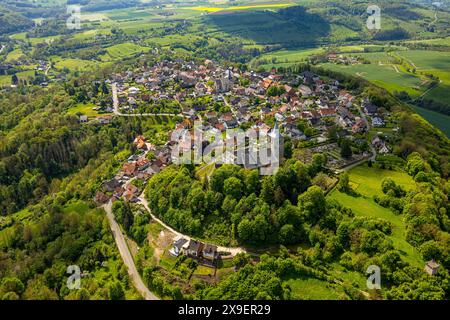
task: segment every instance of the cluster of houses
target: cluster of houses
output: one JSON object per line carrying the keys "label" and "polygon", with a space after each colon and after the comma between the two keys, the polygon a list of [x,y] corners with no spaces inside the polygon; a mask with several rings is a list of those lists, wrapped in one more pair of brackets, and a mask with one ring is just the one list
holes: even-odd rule
{"label": "cluster of houses", "polygon": [[358,57],[352,56],[347,56],[340,54],[334,53],[330,53],[326,55],[326,58],[328,62],[338,64],[351,65],[360,64],[362,63],[360,59]]}
{"label": "cluster of houses", "polygon": [[[123,199],[128,202],[138,202],[140,193],[143,192],[132,182],[137,179],[145,183],[150,177],[159,172],[171,162],[171,151],[170,147],[166,146],[157,147],[146,141],[145,137],[141,135],[135,138],[134,143],[139,153],[131,155],[123,165],[120,171],[111,179],[103,182],[100,188],[97,192],[94,199],[98,203],[105,203],[110,200],[115,201],[119,199]],[[148,157],[150,151],[154,156]]]}
{"label": "cluster of houses", "polygon": [[[235,67],[224,68],[207,59],[201,64],[179,60],[173,61],[161,61],[150,67],[143,67],[137,71],[127,71],[113,76],[109,81],[117,84],[121,108],[130,110],[150,100],[171,99],[180,103],[182,115],[192,120],[200,118],[203,122],[206,129],[211,128],[221,131],[235,128],[247,123],[254,126],[264,126],[267,118],[275,118],[286,135],[293,139],[306,140],[307,136],[297,128],[296,123],[301,119],[308,121],[310,125],[315,127],[319,133],[326,133],[326,125],[334,123],[351,133],[362,133],[368,130],[369,126],[353,107],[357,100],[351,93],[340,89],[339,82],[331,79],[325,80],[311,72],[305,71],[297,75],[280,75],[274,70],[267,72],[242,71]],[[377,113],[377,106],[364,100],[363,104],[373,126],[384,126],[383,118]],[[199,103],[189,107],[182,103],[189,99],[197,99],[206,96],[211,97],[211,106]],[[227,107],[221,112],[212,106],[214,103]],[[272,86],[279,88],[277,95],[269,94]],[[186,121],[178,126],[190,126]]]}
{"label": "cluster of houses", "polygon": [[[30,76],[26,79],[27,81],[31,79],[33,80],[33,84],[38,85],[44,87],[48,86],[49,82],[60,82],[66,80],[66,76],[63,72],[52,74],[51,79],[48,75],[48,70],[50,70],[50,64],[48,61],[31,59],[27,57],[23,57],[17,60],[8,61],[4,61],[0,63],[0,75],[12,75],[22,71],[32,71],[29,66],[34,64],[34,75]],[[17,87],[13,83],[10,87],[11,88]],[[4,89],[8,89],[6,86]]]}
{"label": "cluster of houses", "polygon": [[183,254],[189,257],[196,259],[205,259],[207,263],[213,264],[219,257],[218,247],[214,245],[202,243],[202,242],[192,239],[189,240],[181,236],[176,236],[173,240],[172,248],[169,251],[170,254],[177,257]]}
{"label": "cluster of houses", "polygon": [[386,154],[390,153],[390,151],[389,147],[385,141],[380,138],[380,136],[376,135],[371,142],[372,146],[376,149],[378,154]]}
{"label": "cluster of houses", "polygon": [[[202,63],[180,60],[168,61],[163,59],[152,66],[145,65],[138,69],[113,75],[107,82],[116,84],[119,100],[119,107],[131,110],[140,104],[161,99],[168,99],[178,102],[180,106],[180,121],[175,124],[174,130],[184,130],[189,138],[193,137],[192,129],[196,120],[201,122],[202,130],[219,133],[239,127],[252,128],[269,135],[273,135],[274,140],[279,138],[279,132],[293,140],[310,140],[321,145],[326,142],[329,126],[337,126],[343,134],[350,136],[367,132],[372,127],[380,127],[386,125],[378,107],[367,99],[360,100],[351,93],[341,89],[337,80],[323,78],[309,71],[293,74],[280,75],[274,70],[267,72],[242,71],[235,67],[222,67],[210,60],[206,60]],[[136,201],[136,190],[126,190],[126,182],[133,178],[146,180],[172,161],[173,148],[180,148],[185,152],[195,147],[192,139],[175,139],[169,132],[170,138],[164,146],[150,146],[139,136],[135,142],[142,154],[132,156],[114,179],[120,183],[121,188],[116,188],[116,183],[110,184],[115,187],[100,189],[99,200],[104,200],[106,194],[115,197],[123,196],[130,201]],[[375,137],[370,143],[381,153],[389,153],[389,147],[381,138]],[[299,121],[306,123],[314,129],[314,136],[309,136],[299,128]],[[97,121],[102,124],[111,123],[112,115],[97,116]],[[149,160],[145,156],[150,149],[155,153],[155,159]],[[207,97],[208,103],[191,103],[196,99]],[[330,145],[330,153],[338,147]],[[330,158],[331,162],[342,160],[337,158]],[[275,126],[267,124],[275,122]]]}

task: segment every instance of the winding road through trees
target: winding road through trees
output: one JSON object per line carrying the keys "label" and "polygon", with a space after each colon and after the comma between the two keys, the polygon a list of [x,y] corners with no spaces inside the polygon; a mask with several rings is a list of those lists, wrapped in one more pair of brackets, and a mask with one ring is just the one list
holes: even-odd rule
{"label": "winding road through trees", "polygon": [[[164,227],[166,229],[174,234],[178,236],[180,236],[190,241],[191,237],[187,235],[181,233],[177,231],[171,227],[167,225],[162,221],[152,214],[152,213],[148,205],[148,201],[145,198],[143,194],[138,198],[139,200],[138,204],[139,203],[144,206],[144,208],[148,211],[152,218],[154,220]],[[217,246],[217,250],[220,252],[226,252],[233,256],[237,255],[239,253],[245,253],[248,251],[244,248],[240,247],[231,247]]]}
{"label": "winding road through trees", "polygon": [[140,294],[147,300],[160,300],[156,295],[149,290],[143,281],[135,265],[133,258],[125,240],[125,238],[118,224],[115,220],[114,216],[112,212],[112,202],[110,201],[102,207],[106,211],[108,220],[117,246],[123,261],[127,268],[130,277],[135,287]]}

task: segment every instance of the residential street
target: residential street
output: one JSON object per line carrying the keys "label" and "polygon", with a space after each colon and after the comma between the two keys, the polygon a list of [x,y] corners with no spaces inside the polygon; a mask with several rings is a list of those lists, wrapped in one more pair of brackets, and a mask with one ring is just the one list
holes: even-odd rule
{"label": "residential street", "polygon": [[123,234],[119,226],[115,220],[114,216],[112,212],[112,202],[110,201],[103,206],[107,214],[108,220],[117,246],[124,263],[127,267],[128,273],[135,287],[140,294],[147,300],[160,300],[156,295],[149,291],[149,290],[144,283],[135,266],[134,261],[127,245]]}

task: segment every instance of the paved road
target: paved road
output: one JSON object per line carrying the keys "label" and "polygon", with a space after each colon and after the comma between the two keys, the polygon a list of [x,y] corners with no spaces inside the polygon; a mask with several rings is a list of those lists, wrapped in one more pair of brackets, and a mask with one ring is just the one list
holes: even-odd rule
{"label": "paved road", "polygon": [[[166,229],[178,236],[180,236],[188,240],[192,238],[187,235],[183,234],[179,232],[167,225],[162,221],[152,214],[150,209],[148,205],[148,201],[144,198],[144,194],[139,197],[139,203],[143,205],[145,208],[150,214],[152,218],[153,219],[160,224]],[[231,256],[234,256],[239,253],[243,253],[247,252],[247,250],[241,247],[230,247],[218,246],[218,251],[221,252],[229,252]]]}
{"label": "paved road", "polygon": [[144,283],[135,266],[134,261],[127,245],[123,234],[119,226],[115,220],[114,216],[112,212],[112,205],[111,201],[103,206],[107,214],[107,217],[117,246],[124,263],[128,269],[128,273],[136,288],[139,293],[147,300],[160,300],[156,295],[149,291],[149,290]]}
{"label": "paved road", "polygon": [[114,83],[110,86],[112,87],[113,107],[113,113],[118,116],[131,117],[152,116],[171,116],[175,117],[178,116],[187,118],[188,117],[182,114],[164,113],[129,113],[131,114],[121,113],[119,110],[119,103],[117,91],[117,85],[118,84]]}

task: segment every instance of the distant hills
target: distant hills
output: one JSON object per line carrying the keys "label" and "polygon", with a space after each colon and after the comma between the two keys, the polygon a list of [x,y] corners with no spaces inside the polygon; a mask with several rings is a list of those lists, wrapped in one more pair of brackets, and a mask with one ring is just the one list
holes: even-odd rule
{"label": "distant hills", "polygon": [[20,14],[4,8],[0,7],[0,35],[16,32],[23,31],[33,26],[34,22],[31,19],[27,18]]}

